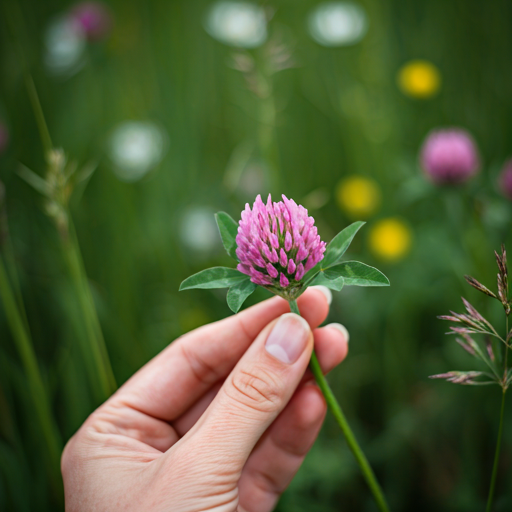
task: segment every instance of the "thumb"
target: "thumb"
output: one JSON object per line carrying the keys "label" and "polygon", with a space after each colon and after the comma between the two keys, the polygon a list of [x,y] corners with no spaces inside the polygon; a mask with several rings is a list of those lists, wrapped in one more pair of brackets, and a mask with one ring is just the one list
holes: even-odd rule
{"label": "thumb", "polygon": [[297,388],[308,365],[313,347],[313,336],[309,325],[305,319],[293,313],[287,313],[265,327],[238,363],[201,419],[196,425],[198,430],[194,433],[195,441],[199,438],[217,454],[215,463],[228,464],[233,471],[241,471],[254,446],[268,427],[284,408]]}

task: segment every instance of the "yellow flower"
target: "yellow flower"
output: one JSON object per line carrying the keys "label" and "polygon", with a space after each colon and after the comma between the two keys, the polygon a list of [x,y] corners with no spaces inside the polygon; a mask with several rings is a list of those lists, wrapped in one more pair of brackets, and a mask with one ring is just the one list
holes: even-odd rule
{"label": "yellow flower", "polygon": [[369,236],[369,244],[372,252],[381,259],[391,261],[397,261],[405,256],[408,252],[411,246],[412,234],[410,229],[404,222],[397,218],[387,218],[378,221],[373,226]]}
{"label": "yellow flower", "polygon": [[360,176],[351,176],[340,181],[336,189],[336,197],[339,207],[343,210],[350,216],[356,218],[366,218],[376,211],[380,203],[380,190],[377,183],[373,180]]}
{"label": "yellow flower", "polygon": [[440,87],[441,81],[440,73],[437,67],[428,61],[418,60],[413,60],[404,65],[398,72],[397,81],[400,88],[404,94],[417,98],[428,98],[437,93]]}

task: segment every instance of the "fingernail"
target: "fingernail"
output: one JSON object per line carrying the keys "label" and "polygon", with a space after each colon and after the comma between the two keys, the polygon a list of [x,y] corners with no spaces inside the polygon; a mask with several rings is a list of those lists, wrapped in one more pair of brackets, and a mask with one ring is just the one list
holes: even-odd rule
{"label": "fingernail", "polygon": [[324,327],[329,327],[334,328],[341,332],[343,335],[347,343],[349,342],[350,336],[348,331],[345,326],[339,323],[332,323],[327,325]]}
{"label": "fingernail", "polygon": [[311,286],[310,288],[319,290],[322,294],[323,293],[326,298],[329,305],[331,304],[332,300],[332,293],[330,289],[325,286],[321,285],[314,285],[316,286]]}
{"label": "fingernail", "polygon": [[309,325],[305,319],[293,313],[288,313],[281,316],[270,333],[266,341],[265,348],[270,354],[282,362],[288,364],[294,363],[302,353],[306,347],[310,331]]}

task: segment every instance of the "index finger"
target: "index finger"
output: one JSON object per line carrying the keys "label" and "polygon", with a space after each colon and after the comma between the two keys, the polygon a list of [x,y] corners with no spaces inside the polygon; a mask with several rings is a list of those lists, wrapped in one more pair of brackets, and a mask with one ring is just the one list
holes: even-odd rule
{"label": "index finger", "polygon": [[[121,401],[125,404],[153,417],[167,421],[172,421],[181,415],[218,381],[226,377],[262,329],[271,321],[290,310],[288,302],[279,297],[274,297],[249,308],[238,314],[195,330],[177,340],[149,362],[121,387],[112,399]],[[302,315],[313,328],[317,327],[328,315],[328,302],[326,296],[319,290],[310,288],[297,300]]]}

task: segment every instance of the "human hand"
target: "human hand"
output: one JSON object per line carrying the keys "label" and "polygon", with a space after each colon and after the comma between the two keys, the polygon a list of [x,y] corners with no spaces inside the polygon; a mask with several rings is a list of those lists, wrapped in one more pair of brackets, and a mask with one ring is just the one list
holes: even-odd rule
{"label": "human hand", "polygon": [[288,303],[277,296],[226,319],[197,329],[178,339],[147,364],[91,415],[67,444],[62,457],[62,468],[67,512],[114,512],[126,511],[149,512],[270,512],[296,472],[319,432],[326,410],[326,405],[307,368],[314,344],[323,371],[327,372],[343,360],[348,350],[346,330],[337,324],[316,328],[327,317],[329,292],[310,287],[297,301],[304,318],[290,313]]}

